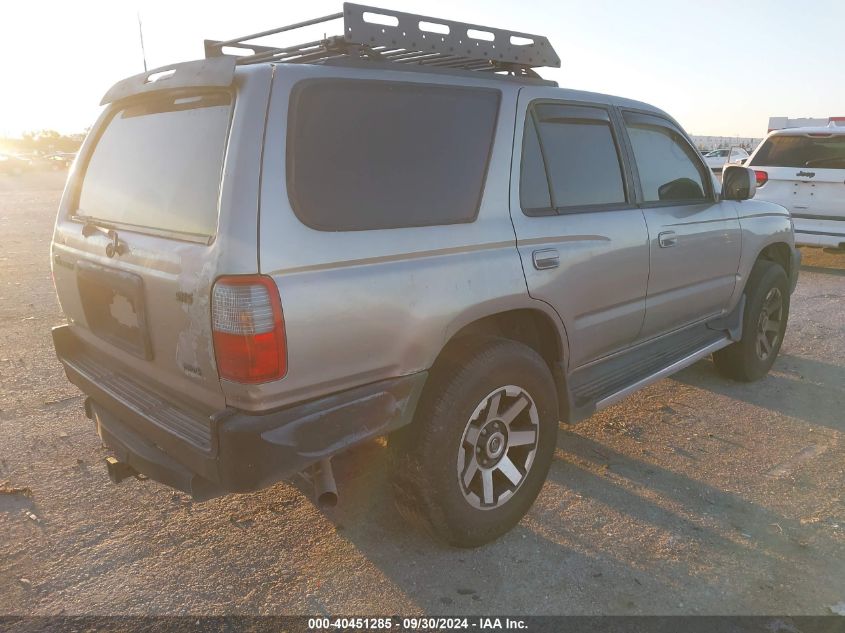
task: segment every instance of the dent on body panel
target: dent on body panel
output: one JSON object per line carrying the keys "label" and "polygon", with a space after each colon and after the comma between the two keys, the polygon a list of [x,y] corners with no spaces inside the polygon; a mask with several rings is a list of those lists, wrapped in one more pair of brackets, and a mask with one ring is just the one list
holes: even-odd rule
{"label": "dent on body panel", "polygon": [[189,253],[181,258],[182,264],[178,279],[178,290],[175,297],[165,299],[178,301],[186,319],[178,326],[184,328],[177,333],[175,354],[177,365],[185,375],[198,379],[215,375],[216,367],[210,325],[211,314],[210,307],[211,287],[215,274],[215,268],[212,261],[204,261],[186,249]]}

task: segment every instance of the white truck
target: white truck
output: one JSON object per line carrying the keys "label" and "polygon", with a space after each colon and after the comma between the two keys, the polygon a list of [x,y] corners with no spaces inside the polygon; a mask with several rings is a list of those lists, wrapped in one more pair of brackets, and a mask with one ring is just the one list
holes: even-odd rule
{"label": "white truck", "polygon": [[776,117],[769,117],[768,133],[777,130],[810,127],[826,127],[832,124],[838,126],[845,126],[845,116],[832,116],[823,118],[802,118]]}

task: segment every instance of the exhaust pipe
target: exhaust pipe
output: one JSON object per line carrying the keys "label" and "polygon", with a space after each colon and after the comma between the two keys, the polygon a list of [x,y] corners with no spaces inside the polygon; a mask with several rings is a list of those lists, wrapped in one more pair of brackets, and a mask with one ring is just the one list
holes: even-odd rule
{"label": "exhaust pipe", "polygon": [[325,458],[312,467],[312,475],[315,488],[315,496],[319,507],[324,508],[331,508],[336,506],[338,501],[338,495],[331,462],[331,458]]}

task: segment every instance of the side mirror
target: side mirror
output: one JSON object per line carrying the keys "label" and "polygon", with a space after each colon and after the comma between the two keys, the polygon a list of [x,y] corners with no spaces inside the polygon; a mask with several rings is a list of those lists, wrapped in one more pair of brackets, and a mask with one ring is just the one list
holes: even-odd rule
{"label": "side mirror", "polygon": [[740,165],[728,165],[723,168],[722,175],[722,199],[740,201],[750,199],[754,197],[756,190],[756,178],[754,170]]}

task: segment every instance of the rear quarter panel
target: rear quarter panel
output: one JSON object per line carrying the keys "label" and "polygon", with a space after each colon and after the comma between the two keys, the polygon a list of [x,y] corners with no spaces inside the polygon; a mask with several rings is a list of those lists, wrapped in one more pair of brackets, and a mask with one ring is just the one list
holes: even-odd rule
{"label": "rear quarter panel", "polygon": [[[289,95],[295,83],[305,78],[338,76],[348,78],[498,87],[501,82],[411,73],[297,66],[276,69],[266,134],[261,193],[260,272],[273,276],[280,290],[288,345],[288,374],[282,381],[249,387],[223,382],[228,404],[255,411],[275,407],[387,378],[414,373],[429,368],[450,336],[461,326],[483,316],[509,309],[538,306],[528,297],[508,209],[516,88],[503,82],[499,114],[485,188],[477,219],[473,223],[367,231],[337,232],[318,231],[303,224],[293,212],[285,188],[285,150]],[[396,158],[414,165],[411,147],[408,156]]]}

